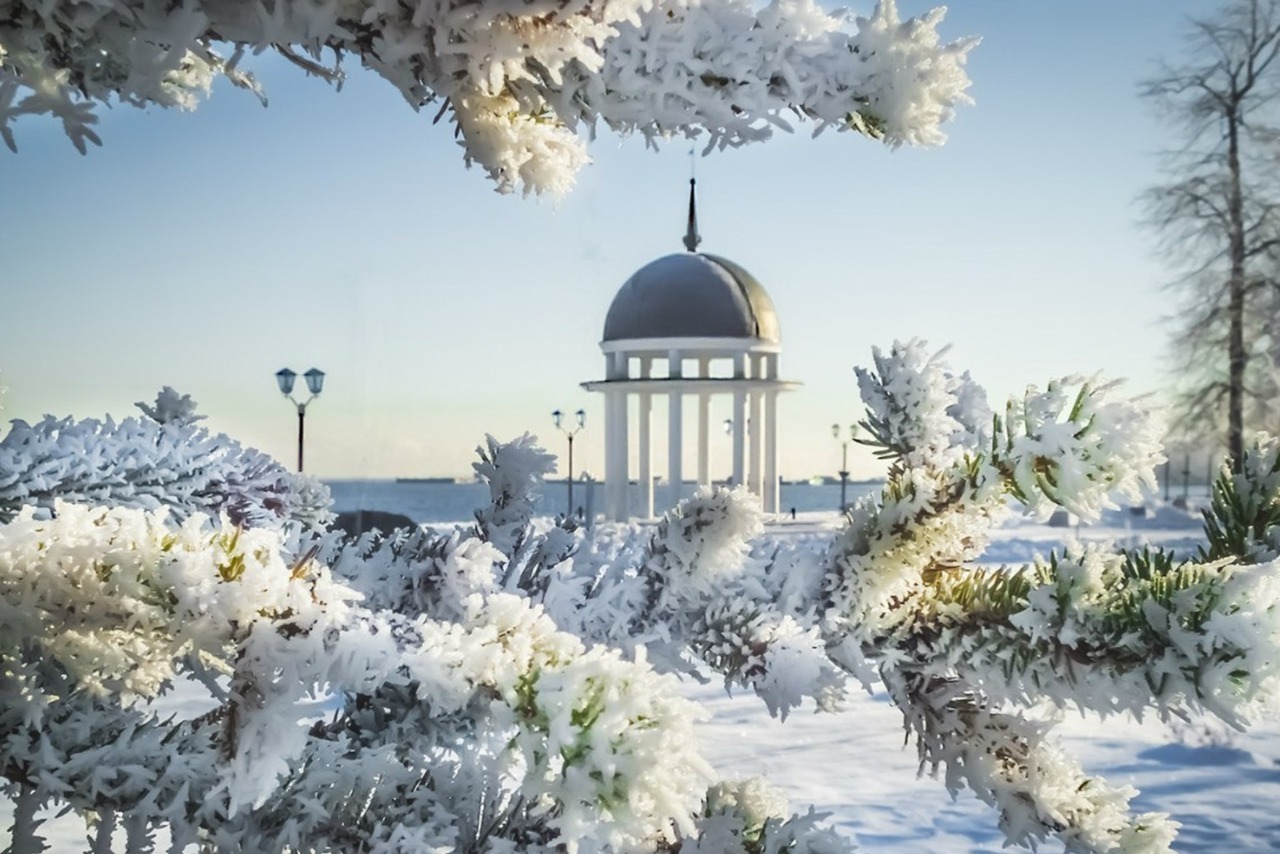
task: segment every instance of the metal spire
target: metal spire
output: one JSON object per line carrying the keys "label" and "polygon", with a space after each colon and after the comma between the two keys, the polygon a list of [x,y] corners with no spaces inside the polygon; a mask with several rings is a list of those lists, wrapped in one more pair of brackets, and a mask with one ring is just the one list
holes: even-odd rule
{"label": "metal spire", "polygon": [[684,245],[689,252],[695,252],[702,239],[697,230],[696,207],[696,179],[691,177],[690,182],[690,192],[688,214],[687,232],[683,238]]}

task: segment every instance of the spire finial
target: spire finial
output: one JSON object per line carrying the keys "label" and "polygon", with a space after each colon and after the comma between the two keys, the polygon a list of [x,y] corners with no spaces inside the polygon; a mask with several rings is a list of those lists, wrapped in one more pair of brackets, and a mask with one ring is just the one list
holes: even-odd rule
{"label": "spire finial", "polygon": [[695,252],[702,239],[697,230],[696,205],[696,178],[690,177],[690,189],[687,230],[683,240],[684,245],[689,252]]}

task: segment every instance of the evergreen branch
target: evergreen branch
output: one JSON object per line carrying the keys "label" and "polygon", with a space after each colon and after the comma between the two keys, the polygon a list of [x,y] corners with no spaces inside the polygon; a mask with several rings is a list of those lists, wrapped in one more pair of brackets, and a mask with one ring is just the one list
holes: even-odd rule
{"label": "evergreen branch", "polygon": [[[1104,713],[1123,710],[1138,714],[1155,709],[1162,717],[1206,710],[1238,727],[1253,704],[1267,695],[1269,681],[1280,675],[1272,653],[1280,651],[1280,605],[1263,567],[1240,567],[1224,561],[1175,563],[1171,556],[1147,550],[1117,555],[1091,548],[1023,568],[937,570],[928,574],[907,616],[877,639],[878,657],[891,648],[915,667],[942,674],[957,674],[994,696],[1013,701],[1039,695],[1061,706],[1075,705]],[[1244,636],[1253,638],[1251,646],[1239,643]]]}
{"label": "evergreen branch", "polygon": [[1207,561],[1233,558],[1248,564],[1275,559],[1280,553],[1280,441],[1263,433],[1246,449],[1240,472],[1236,473],[1224,467],[1213,484],[1211,503],[1203,512],[1208,547],[1201,549],[1201,559]]}
{"label": "evergreen branch", "polygon": [[1130,815],[1128,804],[1137,791],[1130,787],[1114,788],[1100,778],[1090,776],[1044,737],[1049,726],[1017,714],[994,712],[990,700],[960,680],[896,671],[886,676],[891,697],[903,712],[907,732],[915,737],[922,769],[943,770],[946,785],[953,795],[966,787],[999,812],[999,824],[1011,844],[1035,847],[1050,836],[1056,836],[1072,854],[1100,854],[1118,851],[1169,852],[1176,826],[1163,814]]}

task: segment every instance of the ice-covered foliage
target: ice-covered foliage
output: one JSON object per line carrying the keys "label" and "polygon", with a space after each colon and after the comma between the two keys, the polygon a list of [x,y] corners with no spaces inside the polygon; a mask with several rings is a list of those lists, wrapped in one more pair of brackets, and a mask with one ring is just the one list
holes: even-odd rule
{"label": "ice-covered foliage", "polygon": [[1261,433],[1253,444],[1247,447],[1238,474],[1225,469],[1220,472],[1213,488],[1211,506],[1205,513],[1209,547],[1205,555],[1208,559],[1234,557],[1249,563],[1261,563],[1273,561],[1280,557],[1280,439]]}
{"label": "ice-covered foliage", "polygon": [[[979,567],[990,530],[1009,514],[1063,507],[1086,516],[1144,485],[1161,458],[1154,418],[1107,382],[1060,379],[993,411],[978,384],[917,341],[882,351],[858,378],[867,408],[866,438],[891,464],[882,494],[851,509],[835,536],[813,548],[761,540],[762,511],[745,490],[702,490],[645,528],[534,519],[532,499],[552,463],[531,437],[482,445],[476,472],[489,483],[491,501],[469,526],[348,539],[319,527],[281,526],[272,517],[206,518],[182,491],[152,508],[108,486],[98,507],[87,483],[66,500],[17,510],[0,528],[0,769],[13,802],[15,852],[40,851],[39,809],[64,804],[91,820],[96,853],[110,850],[110,827],[125,827],[135,851],[160,824],[178,841],[220,850],[360,851],[843,852],[851,848],[811,810],[796,814],[762,781],[721,782],[698,756],[692,728],[699,711],[677,695],[673,674],[710,671],[755,694],[780,718],[803,704],[835,709],[852,681],[883,692],[898,706],[923,768],[992,805],[1010,844],[1033,847],[1053,836],[1070,852],[1169,852],[1178,825],[1163,813],[1132,814],[1133,790],[1089,774],[1053,740],[1054,725],[1067,709],[1178,718],[1206,714],[1237,728],[1280,699],[1280,584],[1276,579],[1278,443],[1263,436],[1238,474],[1222,472],[1206,522],[1208,549],[1193,561],[1159,551],[1074,547],[1022,566]],[[139,468],[138,459],[174,453],[159,443],[114,458],[120,438],[99,426],[78,432],[74,453],[99,460],[104,482]],[[208,691],[208,712],[182,721],[159,717],[151,700],[181,679]],[[196,434],[189,407],[171,393],[153,407],[161,428]]]}
{"label": "ice-covered foliage", "polygon": [[306,525],[325,525],[331,521],[329,490],[320,482],[301,474],[293,474],[269,456],[197,425],[196,402],[166,386],[153,405],[138,403],[147,418],[130,417],[121,421],[46,417],[34,425],[15,420],[0,441],[0,521],[12,519],[22,506],[38,507],[47,514],[58,500],[93,505],[149,509],[167,508],[178,521],[198,512],[212,519],[224,513],[237,524],[278,527],[291,521]]}
{"label": "ice-covered foliage", "polygon": [[[690,745],[694,710],[642,657],[632,660],[563,632],[527,596],[471,594],[451,621],[364,607],[358,594],[311,557],[293,558],[278,531],[207,524],[198,514],[179,527],[168,522],[168,511],[92,508],[58,502],[53,519],[39,520],[30,508],[0,529],[0,657],[0,768],[27,800],[56,798],[89,814],[118,809],[143,827],[164,821],[179,839],[203,840],[222,850],[392,850],[411,841],[447,850],[468,849],[499,839],[543,839],[574,851],[631,850],[695,831],[694,818],[712,773]],[[215,708],[200,719],[178,723],[157,718],[139,699],[154,697],[181,674],[206,678],[210,671],[225,678],[208,681]],[[331,721],[299,726],[298,702],[326,689],[345,699]]]}
{"label": "ice-covered foliage", "polygon": [[[30,506],[4,527],[0,560],[3,645],[7,659],[25,645],[34,645],[69,679],[73,689],[96,697],[115,696],[127,704],[138,698],[154,697],[174,675],[175,662],[190,654],[203,661],[216,661],[238,631],[248,631],[260,617],[299,613],[317,594],[315,578],[307,585],[291,584],[310,569],[285,566],[280,555],[278,535],[268,530],[233,526],[225,519],[215,527],[196,514],[180,526],[169,524],[167,508],[149,512],[125,508],[95,508],[57,501],[51,519],[39,520]],[[22,684],[25,671],[13,663],[9,674]],[[26,717],[38,724],[39,708],[35,705]]]}
{"label": "ice-covered foliage", "polygon": [[983,570],[971,566],[986,545],[987,533],[1014,500],[1032,513],[1062,506],[1090,519],[1116,494],[1135,497],[1161,459],[1157,424],[1140,406],[1117,397],[1115,385],[1064,378],[1011,402],[986,432],[979,428],[985,404],[918,341],[877,356],[876,371],[860,373],[872,442],[893,462],[881,499],[857,506],[829,553],[823,627],[834,660],[863,679],[883,681],[917,741],[923,766],[940,769],[953,792],[965,786],[996,807],[1010,841],[1028,845],[1054,834],[1072,851],[1167,851],[1175,826],[1160,815],[1129,815],[1131,792],[1087,775],[1047,737],[1054,719],[1034,706],[1045,701],[1052,707],[1169,716],[1207,710],[1234,724],[1276,697],[1280,610],[1271,566],[1245,566],[1226,558],[1198,563],[1177,562],[1170,555],[1076,550],[1030,566]]}
{"label": "ice-covered foliage", "polygon": [[535,437],[527,433],[511,442],[503,444],[489,434],[484,446],[477,448],[478,461],[472,465],[476,475],[487,483],[490,493],[490,506],[476,510],[477,528],[480,536],[508,552],[514,549],[523,538],[534,515],[535,491],[555,466],[555,457],[537,445]]}
{"label": "ice-covered foliage", "polygon": [[810,810],[807,814],[781,818],[789,813],[788,801],[762,778],[756,777],[745,780],[723,782],[709,788],[703,815],[697,820],[698,832],[696,836],[683,840],[680,849],[683,854],[770,854],[774,852],[793,852],[797,854],[850,854],[855,848],[849,841],[819,824],[824,815]]}
{"label": "ice-covered foliage", "polygon": [[577,524],[572,518],[561,519],[558,524],[539,536],[534,536],[531,524],[537,495],[545,478],[555,467],[555,457],[537,445],[535,437],[527,433],[509,443],[500,443],[491,436],[486,436],[486,445],[476,449],[480,460],[472,465],[477,475],[489,485],[490,505],[477,509],[475,535],[494,546],[501,553],[499,582],[504,589],[538,592],[545,588],[551,571],[566,560],[578,547]]}
{"label": "ice-covered foliage", "polygon": [[203,420],[204,416],[196,415],[197,403],[188,395],[180,394],[170,386],[164,386],[158,395],[154,405],[141,401],[134,403],[144,414],[154,421],[161,424],[172,423],[190,424],[198,420]]}
{"label": "ice-covered foliage", "polygon": [[1097,520],[1102,510],[1116,507],[1112,496],[1138,501],[1145,490],[1155,490],[1154,466],[1158,463],[1160,422],[1133,402],[1115,397],[1116,384],[1068,377],[1049,382],[1044,392],[1031,387],[1021,399],[1009,402],[1003,421],[996,419],[997,439],[990,456],[1011,486],[1011,490],[1027,509],[1045,518],[1059,506],[1086,520]]}
{"label": "ice-covered foliage", "polygon": [[27,114],[48,115],[60,122],[79,151],[95,143],[96,106],[115,103],[194,109],[219,76],[264,98],[256,78],[242,67],[250,55],[274,50],[308,73],[341,84],[343,59],[356,60],[394,85],[412,107],[448,116],[460,136],[466,162],[479,164],[502,191],[564,192],[587,159],[583,135],[593,135],[599,123],[619,133],[641,133],[651,144],[674,135],[705,138],[708,149],[766,139],[791,116],[825,128],[855,131],[891,144],[937,145],[956,105],[967,103],[964,61],[975,40],[943,42],[938,35],[942,9],[903,22],[892,0],[883,0],[866,19],[828,13],[812,0],[777,0],[761,8],[747,0],[414,0],[410,2],[277,0],[249,4],[227,0],[193,0],[177,5],[146,0],[0,0],[0,137],[15,151],[14,119]]}

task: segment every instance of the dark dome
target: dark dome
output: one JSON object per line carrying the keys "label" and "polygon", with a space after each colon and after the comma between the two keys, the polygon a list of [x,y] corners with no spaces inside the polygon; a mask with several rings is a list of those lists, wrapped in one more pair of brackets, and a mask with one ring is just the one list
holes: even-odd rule
{"label": "dark dome", "polygon": [[758,339],[775,343],[780,341],[779,322],[771,299],[761,284],[749,273],[735,263],[714,255],[684,253],[665,256],[649,263],[632,275],[621,287],[610,306],[605,322],[603,341],[637,339],[717,337]]}

